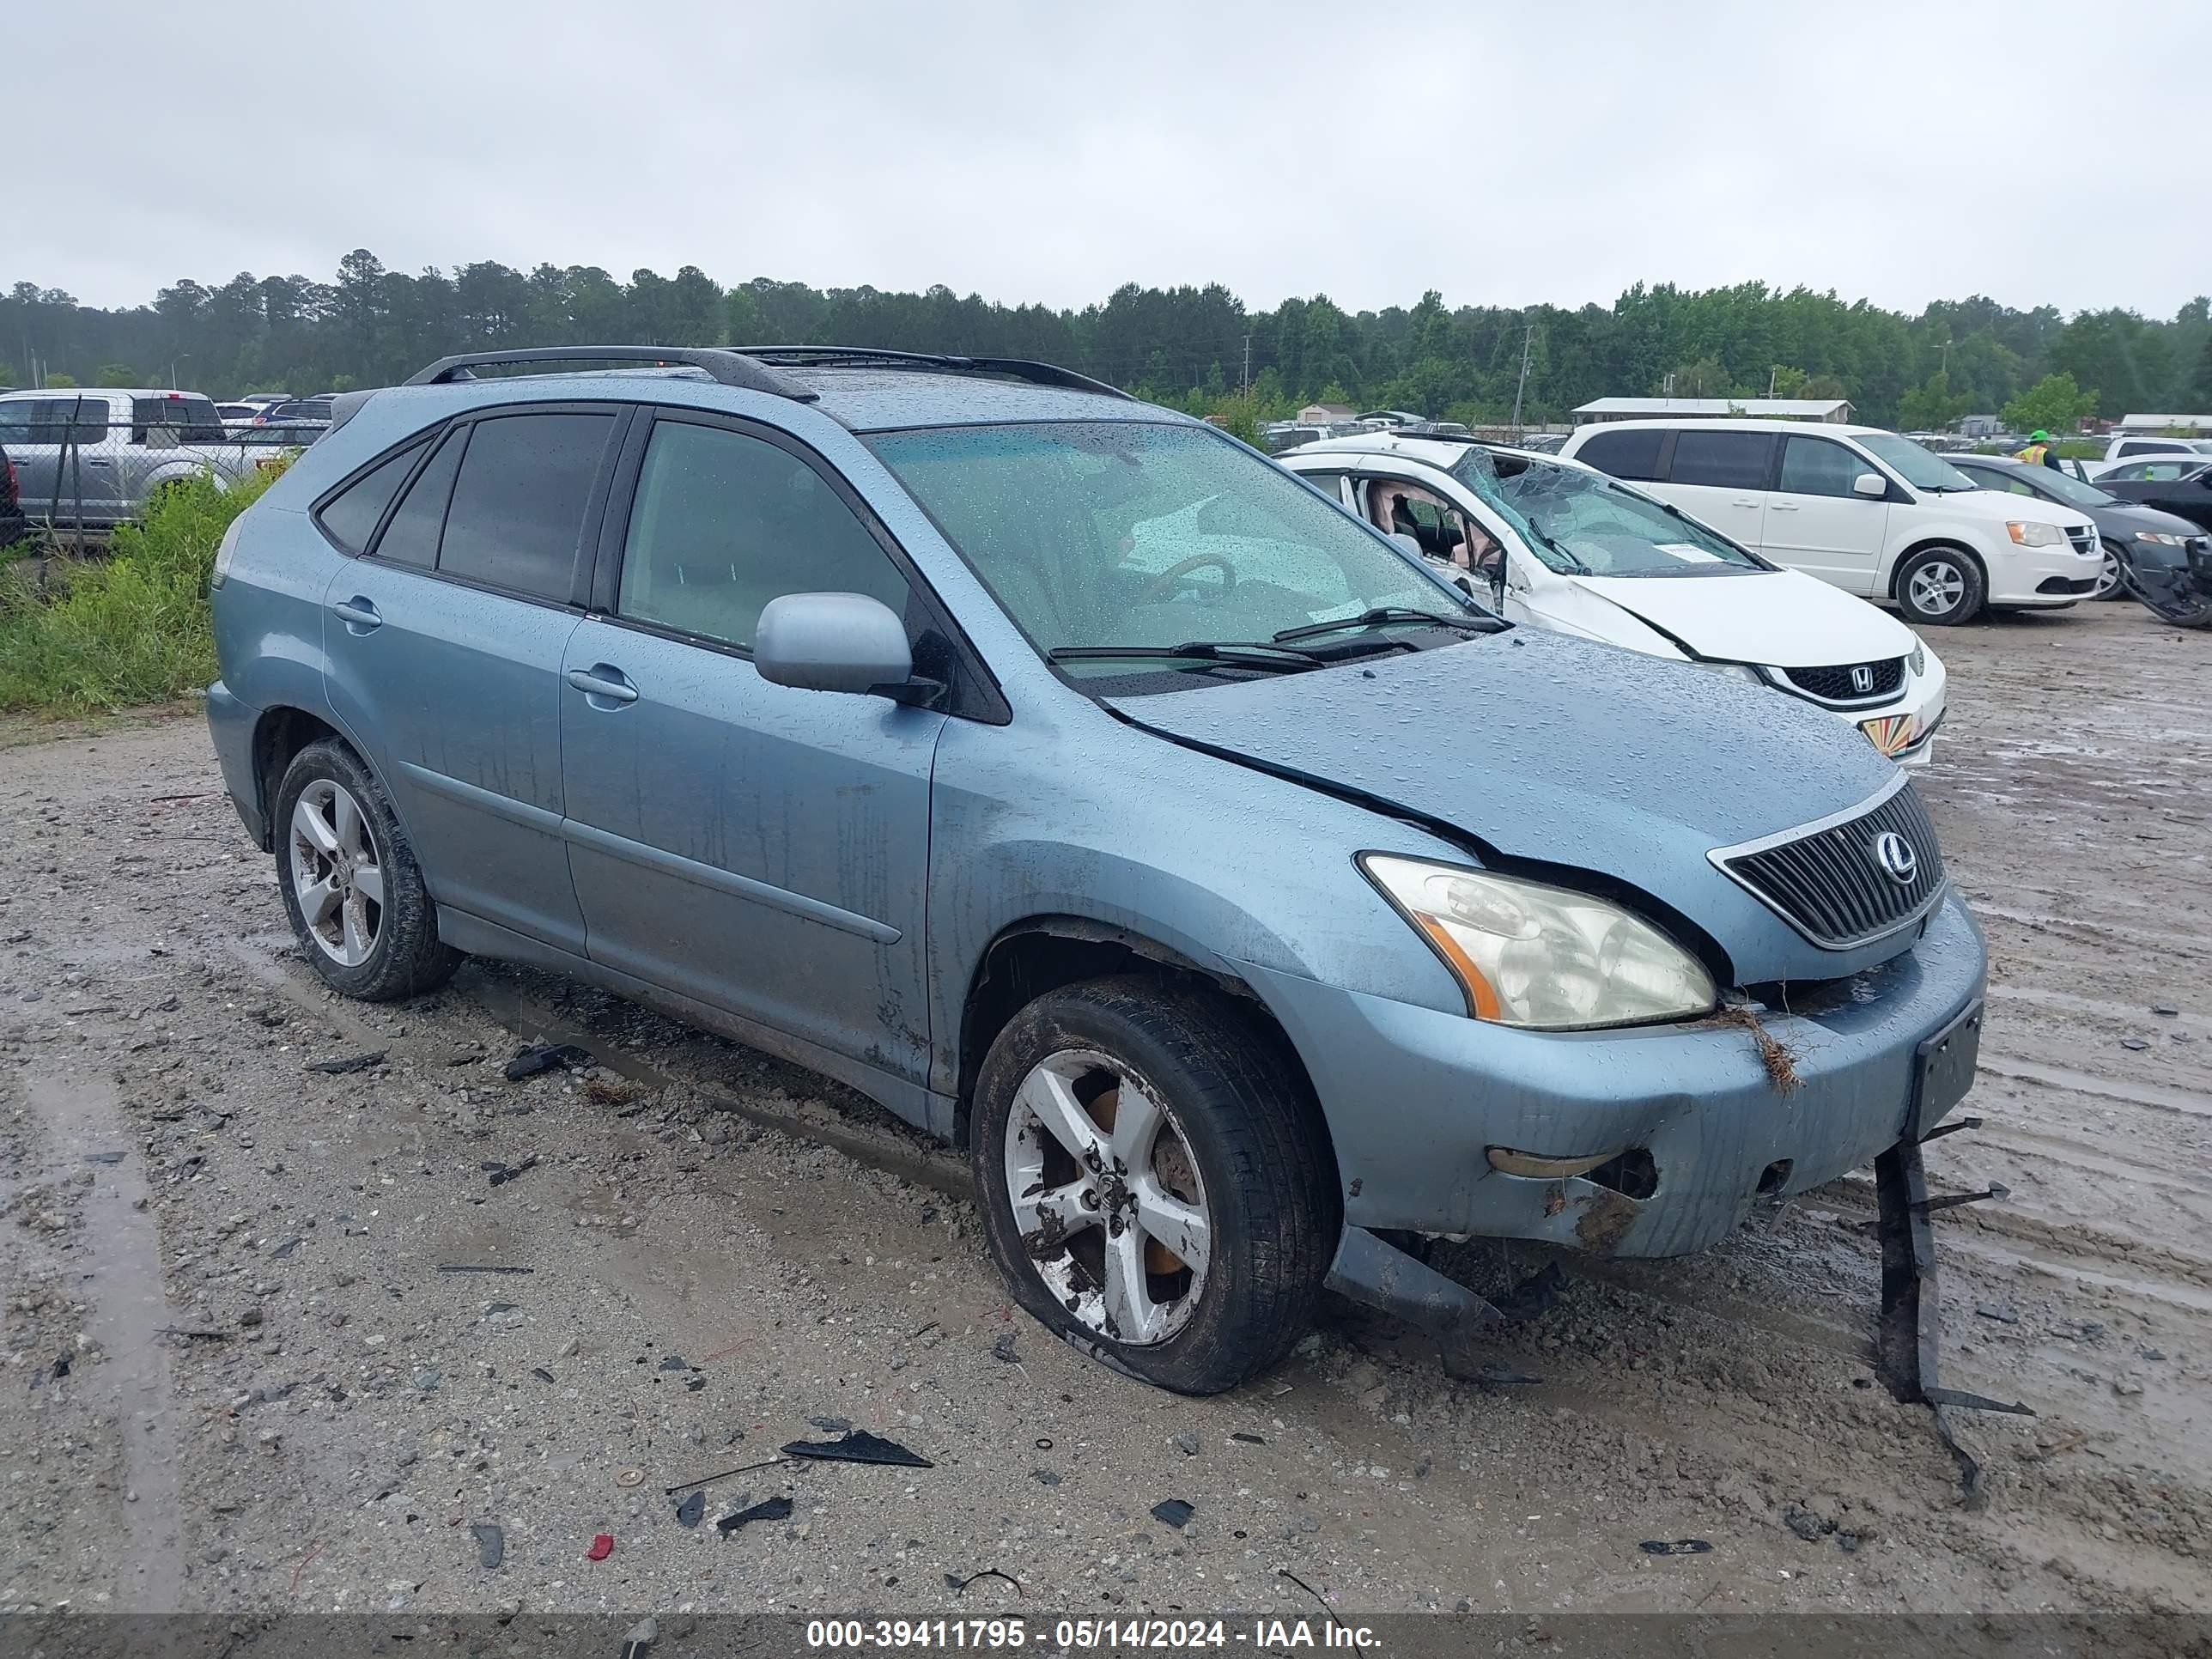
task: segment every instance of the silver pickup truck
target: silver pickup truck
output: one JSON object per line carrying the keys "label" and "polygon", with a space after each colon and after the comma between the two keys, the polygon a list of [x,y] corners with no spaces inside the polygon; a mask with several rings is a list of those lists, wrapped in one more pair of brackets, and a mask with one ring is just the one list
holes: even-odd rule
{"label": "silver pickup truck", "polygon": [[51,389],[0,393],[0,447],[15,465],[21,513],[32,526],[98,536],[140,516],[160,489],[208,469],[222,486],[251,476],[257,465],[279,465],[283,448],[225,430],[211,401],[200,394],[145,388]]}

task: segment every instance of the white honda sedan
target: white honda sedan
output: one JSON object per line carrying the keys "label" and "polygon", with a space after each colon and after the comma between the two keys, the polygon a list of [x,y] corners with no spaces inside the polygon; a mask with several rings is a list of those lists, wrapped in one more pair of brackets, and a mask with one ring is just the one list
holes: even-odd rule
{"label": "white honda sedan", "polygon": [[1855,726],[1880,750],[1906,767],[1926,764],[1945,708],[1947,672],[1934,652],[1897,617],[1820,580],[1778,567],[1673,506],[1583,464],[1471,441],[1400,436],[1386,432],[1318,441],[1278,459],[1351,512],[1409,544],[1514,622],[1709,666],[1813,703]]}

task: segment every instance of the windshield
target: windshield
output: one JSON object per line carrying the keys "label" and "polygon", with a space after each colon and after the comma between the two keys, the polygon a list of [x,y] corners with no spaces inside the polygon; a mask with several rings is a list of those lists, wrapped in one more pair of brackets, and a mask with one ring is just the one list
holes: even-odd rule
{"label": "windshield", "polygon": [[1765,568],[1749,553],[1711,529],[1611,478],[1575,466],[1513,457],[1495,458],[1480,448],[1470,448],[1452,468],[1453,475],[1514,526],[1536,557],[1558,572],[1607,576],[1671,575]]}
{"label": "windshield", "polygon": [[2120,505],[2118,499],[2103,489],[2081,481],[2064,472],[2046,467],[2039,469],[2041,475],[2035,481],[2040,487],[2067,503],[2086,509]]}
{"label": "windshield", "polygon": [[[1115,647],[1160,648],[1197,641],[1268,641],[1282,631],[1395,606],[1456,620],[1486,614],[1309,486],[1206,427],[1113,422],[1022,424],[921,429],[878,434],[866,439],[1041,653]],[[1067,673],[1125,676],[1146,671],[1141,659],[1095,658],[1059,664]],[[1422,630],[1412,642],[1447,644],[1454,635]],[[1188,673],[1194,663],[1170,661],[1152,672]]]}
{"label": "windshield", "polygon": [[1892,433],[1862,433],[1854,434],[1854,441],[1889,466],[1911,487],[1941,494],[1979,489],[1979,483],[1913,441]]}

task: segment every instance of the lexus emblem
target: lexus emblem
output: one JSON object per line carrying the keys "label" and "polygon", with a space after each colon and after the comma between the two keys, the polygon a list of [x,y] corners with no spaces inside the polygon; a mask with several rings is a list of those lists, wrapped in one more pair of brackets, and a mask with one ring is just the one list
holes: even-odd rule
{"label": "lexus emblem", "polygon": [[1868,695],[1873,691],[1875,684],[1875,674],[1873,667],[1869,665],[1856,665],[1850,668],[1850,681],[1854,692],[1858,695]]}
{"label": "lexus emblem", "polygon": [[1902,835],[1892,831],[1881,834],[1873,843],[1874,858],[1883,872],[1901,885],[1911,885],[1917,873],[1917,856],[1911,843]]}

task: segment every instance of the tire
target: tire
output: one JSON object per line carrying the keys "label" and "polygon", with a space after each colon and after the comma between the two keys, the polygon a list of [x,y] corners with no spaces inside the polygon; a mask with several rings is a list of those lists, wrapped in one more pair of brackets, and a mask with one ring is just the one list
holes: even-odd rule
{"label": "tire", "polygon": [[1894,594],[1902,613],[1911,622],[1931,626],[1956,626],[1973,622],[1981,615],[1986,605],[1986,580],[1978,560],[1967,550],[1949,544],[1938,544],[1915,551],[1900,565],[1894,579]]}
{"label": "tire", "polygon": [[[1218,994],[1161,979],[1132,976],[1089,981],[1047,994],[1019,1012],[994,1042],[978,1079],[969,1146],[990,1252],[1022,1307],[1060,1338],[1118,1371],[1176,1392],[1200,1395],[1230,1389],[1279,1361],[1310,1325],[1341,1227],[1341,1209],[1321,1113],[1273,1035]],[[1086,1168],[1043,1123],[1073,1115],[1073,1134],[1098,1160]],[[1192,1252],[1193,1232],[1176,1215],[1203,1223],[1202,1255]]]}
{"label": "tire", "polygon": [[2103,558],[2098,586],[2091,596],[2093,599],[2101,601],[2115,600],[2131,597],[2125,558],[2118,544],[2108,539],[2101,543]]}
{"label": "tire", "polygon": [[351,749],[326,738],[305,746],[288,765],[276,792],[273,835],[280,887],[289,917],[308,962],[332,990],[368,1002],[399,1000],[434,989],[452,977],[462,955],[439,941],[434,908],[410,846],[380,782]]}

